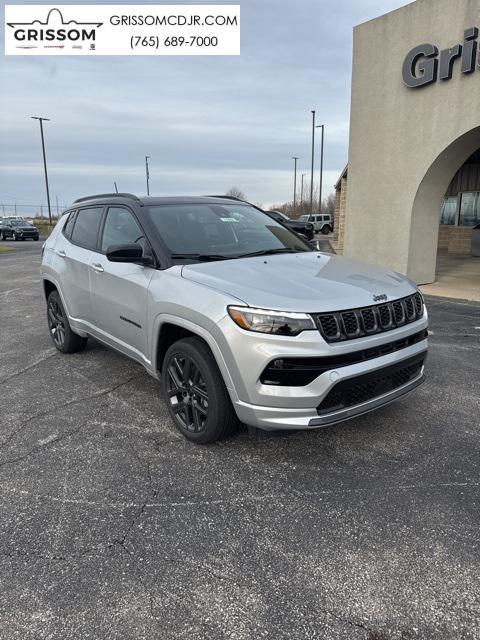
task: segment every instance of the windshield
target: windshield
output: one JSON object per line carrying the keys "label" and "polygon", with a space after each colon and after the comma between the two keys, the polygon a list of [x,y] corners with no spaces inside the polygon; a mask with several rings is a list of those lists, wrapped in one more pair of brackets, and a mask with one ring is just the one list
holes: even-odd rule
{"label": "windshield", "polygon": [[222,258],[231,258],[249,254],[267,252],[297,252],[312,251],[311,247],[300,238],[267,215],[251,206],[243,204],[170,204],[148,207],[148,215],[174,258],[188,257],[201,259],[209,257]]}

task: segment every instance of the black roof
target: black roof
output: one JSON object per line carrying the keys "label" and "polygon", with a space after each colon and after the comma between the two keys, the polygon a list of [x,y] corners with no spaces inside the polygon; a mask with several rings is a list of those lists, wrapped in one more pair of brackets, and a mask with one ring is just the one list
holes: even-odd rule
{"label": "black roof", "polygon": [[223,200],[226,204],[239,199],[227,196],[174,196],[156,197],[152,196],[144,197],[139,197],[133,194],[127,193],[106,193],[104,194],[98,194],[82,197],[75,200],[73,204],[100,202],[106,200],[110,201],[129,202],[134,202],[141,206],[152,206],[164,204],[217,204]]}

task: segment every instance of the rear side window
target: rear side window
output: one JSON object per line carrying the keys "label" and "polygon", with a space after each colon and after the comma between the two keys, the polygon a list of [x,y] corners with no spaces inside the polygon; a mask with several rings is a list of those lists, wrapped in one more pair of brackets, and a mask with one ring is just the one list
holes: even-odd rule
{"label": "rear side window", "polygon": [[96,250],[97,246],[97,242],[98,232],[103,211],[103,207],[96,207],[92,208],[80,209],[77,213],[71,237],[72,242],[90,250]]}
{"label": "rear side window", "polygon": [[70,238],[74,223],[75,213],[77,212],[73,211],[69,215],[67,220],[63,228],[63,234],[68,238]]}

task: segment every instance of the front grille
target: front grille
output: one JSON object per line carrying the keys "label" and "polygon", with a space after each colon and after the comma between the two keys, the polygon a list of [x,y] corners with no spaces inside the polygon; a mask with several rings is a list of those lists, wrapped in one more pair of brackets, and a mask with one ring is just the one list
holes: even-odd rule
{"label": "front grille", "polygon": [[316,411],[320,415],[338,411],[370,401],[382,395],[393,391],[405,385],[419,376],[426,357],[425,352],[408,359],[373,372],[342,381],[336,384],[318,406]]}
{"label": "front grille", "polygon": [[313,314],[318,328],[327,342],[336,342],[384,332],[415,321],[423,316],[423,300],[419,292],[409,296],[395,301],[358,309],[353,309],[329,313]]}
{"label": "front grille", "polygon": [[298,387],[308,385],[319,376],[327,371],[344,367],[377,358],[403,349],[414,345],[428,338],[428,330],[423,330],[415,334],[384,344],[348,353],[331,356],[316,357],[278,358],[270,362],[265,368],[260,377],[260,382],[265,385],[292,386]]}

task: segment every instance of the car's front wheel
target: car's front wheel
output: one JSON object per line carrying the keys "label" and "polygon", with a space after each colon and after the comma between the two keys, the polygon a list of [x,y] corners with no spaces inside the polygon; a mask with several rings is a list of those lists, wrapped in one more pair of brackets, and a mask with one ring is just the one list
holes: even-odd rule
{"label": "car's front wheel", "polygon": [[88,338],[82,337],[74,333],[71,328],[59,294],[55,289],[49,294],[47,302],[47,318],[50,335],[55,346],[58,350],[64,353],[71,353],[79,351],[84,348]]}
{"label": "car's front wheel", "polygon": [[12,235],[12,240],[17,241],[18,241],[19,238],[18,237],[16,233],[14,231]]}
{"label": "car's front wheel", "polygon": [[4,232],[2,235],[2,240],[5,241],[7,240],[7,236]]}
{"label": "car's front wheel", "polygon": [[167,350],[162,367],[162,385],[164,397],[170,414],[178,430],[188,439],[197,443],[210,443],[221,439],[233,432],[238,423],[236,415],[220,372],[209,348],[201,339],[194,337],[178,340]]}

